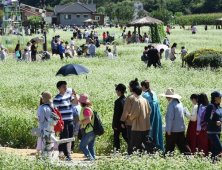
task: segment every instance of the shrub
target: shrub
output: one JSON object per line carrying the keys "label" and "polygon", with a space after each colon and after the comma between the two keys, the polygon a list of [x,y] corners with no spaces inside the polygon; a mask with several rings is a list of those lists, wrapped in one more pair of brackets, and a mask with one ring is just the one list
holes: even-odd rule
{"label": "shrub", "polygon": [[215,68],[222,67],[222,51],[220,51],[210,48],[202,48],[198,50],[187,54],[184,58],[188,65],[192,67],[200,67],[200,68],[204,67],[208,67],[209,66]]}

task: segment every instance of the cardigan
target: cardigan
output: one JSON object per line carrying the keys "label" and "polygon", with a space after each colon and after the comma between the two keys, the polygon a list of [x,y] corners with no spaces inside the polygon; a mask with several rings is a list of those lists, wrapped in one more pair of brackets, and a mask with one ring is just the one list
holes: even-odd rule
{"label": "cardigan", "polygon": [[201,125],[200,127],[201,119],[201,113],[202,113],[205,108],[206,110],[206,106],[202,105],[199,107],[199,108],[197,116],[197,130],[196,128],[197,133],[201,131]]}
{"label": "cardigan", "polygon": [[133,94],[132,94],[128,96],[125,101],[123,112],[120,120],[122,121],[120,122],[125,122],[126,125],[131,126],[132,126],[132,122],[129,117],[129,115],[131,112],[132,106],[136,98],[135,98]]}
{"label": "cardigan", "polygon": [[141,96],[139,96],[134,102],[132,107],[131,114],[129,115],[132,122],[132,131],[149,131],[151,129],[150,120],[151,108],[149,103],[146,99]]}
{"label": "cardigan", "polygon": [[166,123],[165,131],[168,132],[184,132],[185,130],[185,125],[183,109],[183,104],[180,102],[179,104],[177,100],[173,99],[172,99],[170,103],[169,103],[167,107],[167,111],[165,119]]}

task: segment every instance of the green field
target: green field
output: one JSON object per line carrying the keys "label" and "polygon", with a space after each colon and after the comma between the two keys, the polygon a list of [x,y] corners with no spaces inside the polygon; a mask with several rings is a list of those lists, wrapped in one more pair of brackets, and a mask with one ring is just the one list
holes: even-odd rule
{"label": "green field", "polygon": [[[33,127],[37,127],[36,121],[34,120],[39,102],[39,95],[44,91],[50,91],[55,96],[58,92],[56,88],[57,81],[65,79],[68,83],[68,87],[75,88],[78,94],[85,93],[89,94],[91,102],[100,115],[105,126],[106,133],[102,136],[96,138],[96,155],[109,155],[112,151],[112,144],[113,132],[111,128],[114,102],[117,98],[115,91],[114,84],[123,83],[128,87],[129,82],[137,77],[141,81],[147,79],[151,81],[151,89],[158,94],[165,93],[167,88],[173,87],[177,93],[184,97],[180,100],[191,111],[192,105],[189,98],[192,93],[197,93],[206,92],[210,98],[210,93],[215,90],[222,91],[221,84],[221,79],[222,69],[218,69],[213,72],[208,68],[202,70],[198,70],[181,68],[181,62],[179,54],[175,65],[169,61],[162,60],[163,69],[158,69],[150,68],[146,70],[146,65],[140,60],[145,44],[130,44],[132,45],[118,46],[119,57],[114,59],[103,59],[105,47],[100,47],[97,51],[98,58],[83,58],[65,59],[61,61],[58,56],[53,56],[51,60],[46,62],[31,63],[17,62],[9,55],[5,63],[0,62],[0,102],[0,144],[11,147],[22,148],[35,148],[37,138],[30,136],[30,131]],[[181,46],[185,46],[189,51],[193,51],[203,47],[208,47],[220,50],[222,45],[221,36],[222,30],[212,30],[204,31],[204,26],[198,26],[198,31],[196,35],[191,35],[191,31],[180,30],[177,26],[175,30],[171,30],[172,34],[169,37],[171,44],[175,42],[178,44],[177,52],[179,52]],[[60,67],[69,63],[82,64],[90,70],[86,80],[86,75],[63,77],[56,77],[55,75]],[[211,168],[211,164],[206,162],[205,166],[198,164],[200,162],[205,163],[204,159],[199,159],[191,160],[184,160],[179,158],[169,158],[169,164],[173,164],[168,169],[185,169],[193,164],[194,169],[206,167]],[[108,169],[121,169],[123,163],[119,162],[115,159],[101,163],[101,167],[107,164]],[[165,114],[167,106],[166,98],[160,97],[158,98],[164,122]],[[102,36],[102,31],[107,31],[116,33],[116,39],[120,45],[122,40],[117,38],[121,31],[115,28],[98,29],[98,33]],[[71,32],[56,31],[56,35],[60,35],[63,40],[69,40],[71,36]],[[161,158],[151,158],[143,163],[148,166],[148,164],[154,165],[156,160]],[[167,164],[162,159],[162,164],[158,163],[156,169],[167,168]],[[86,40],[76,41],[76,45],[82,45]],[[122,151],[126,151],[126,144],[122,141]],[[48,37],[54,36],[51,29]],[[146,31],[149,28],[143,28],[142,33]],[[100,166],[99,163],[96,164],[98,170]],[[137,169],[133,164],[131,169]],[[0,157],[0,168],[1,166],[1,160],[4,157]],[[25,37],[28,41],[31,37]],[[134,165],[140,165],[138,162]],[[178,160],[181,164],[177,164]],[[8,157],[6,154],[2,154]]]}

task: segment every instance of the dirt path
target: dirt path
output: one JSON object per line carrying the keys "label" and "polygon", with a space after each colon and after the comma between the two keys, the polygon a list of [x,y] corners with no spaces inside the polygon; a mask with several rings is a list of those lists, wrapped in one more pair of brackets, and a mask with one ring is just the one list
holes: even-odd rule
{"label": "dirt path", "polygon": [[[36,150],[32,149],[17,149],[5,147],[0,147],[1,152],[2,150],[8,152],[6,153],[11,153],[24,156],[24,157],[35,158],[36,156]],[[76,161],[85,161],[86,159],[87,158],[83,158],[83,154],[75,153],[73,154],[71,154],[72,159]]]}

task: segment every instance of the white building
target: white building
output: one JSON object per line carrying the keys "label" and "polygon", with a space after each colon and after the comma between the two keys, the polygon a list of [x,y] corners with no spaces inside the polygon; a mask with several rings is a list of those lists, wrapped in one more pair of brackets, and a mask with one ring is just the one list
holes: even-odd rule
{"label": "white building", "polygon": [[[140,18],[140,16],[138,14],[141,10],[142,11],[144,12],[144,17],[146,15],[148,15],[148,13],[145,9],[144,11],[143,3],[139,1],[137,1],[133,3],[133,5],[136,9],[135,8],[134,19],[133,20]],[[142,17],[143,17],[142,15],[141,18]]]}

